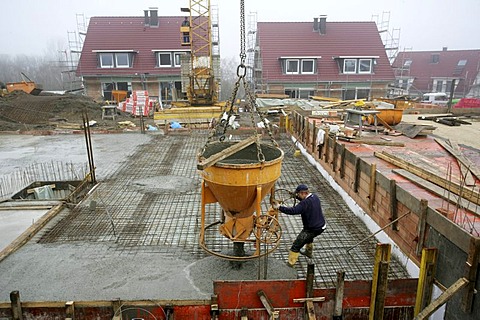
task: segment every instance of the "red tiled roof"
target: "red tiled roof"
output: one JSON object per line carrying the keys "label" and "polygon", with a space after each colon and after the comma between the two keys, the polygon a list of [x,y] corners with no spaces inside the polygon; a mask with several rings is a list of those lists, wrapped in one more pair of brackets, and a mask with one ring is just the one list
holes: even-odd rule
{"label": "red tiled roof", "polygon": [[[259,22],[257,29],[261,56],[262,60],[263,78],[269,81],[273,80],[296,82],[319,81],[376,81],[383,80],[394,81],[394,74],[388,59],[375,22],[326,22],[326,33],[322,35],[317,31],[313,31],[313,21],[311,22]],[[287,75],[282,73],[279,57],[285,56],[322,56],[317,61],[318,73],[311,75]],[[338,56],[378,56],[373,74],[341,74],[337,61],[333,58]]]}
{"label": "red tiled roof", "polygon": [[[81,56],[77,70],[77,75],[130,75],[136,73],[165,74],[180,74],[180,68],[155,68],[156,62],[155,56],[152,50],[186,50],[181,44],[180,26],[185,17],[159,17],[159,27],[150,27],[144,25],[144,17],[91,17],[84,43]],[[91,50],[132,50],[136,51],[132,68],[112,69],[100,68],[97,65],[97,54]]]}
{"label": "red tiled roof", "polygon": [[[393,64],[393,68],[401,68],[406,60],[411,60],[410,70],[403,70],[401,75],[407,77],[414,77],[414,87],[423,92],[429,92],[433,90],[431,87],[433,84],[432,78],[461,78],[464,80],[457,83],[456,92],[463,92],[468,91],[479,71],[480,59],[480,50],[447,50],[443,51],[405,51],[398,54]],[[463,69],[457,67],[459,60],[467,60],[466,64]],[[432,55],[438,55],[438,63],[432,63]],[[399,69],[396,76],[400,75]]]}

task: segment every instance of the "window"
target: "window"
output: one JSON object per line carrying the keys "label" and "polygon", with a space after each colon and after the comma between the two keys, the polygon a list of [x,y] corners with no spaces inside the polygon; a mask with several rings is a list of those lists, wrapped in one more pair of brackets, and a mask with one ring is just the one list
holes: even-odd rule
{"label": "window", "polygon": [[314,72],[314,60],[312,59],[303,59],[302,62],[302,66],[301,73],[304,74],[313,74]]}
{"label": "window", "polygon": [[409,59],[405,60],[405,61],[403,65],[403,68],[407,68],[406,69],[410,68],[411,64],[412,64],[412,60]]}
{"label": "window", "polygon": [[455,68],[453,73],[454,75],[458,75],[462,74],[463,71],[467,62],[467,60],[459,60],[456,67]]}
{"label": "window", "polygon": [[174,53],[174,66],[176,67],[180,67],[181,65],[181,56],[185,54],[186,53],[180,53],[176,52],[178,53]]}
{"label": "window", "polygon": [[133,59],[133,52],[99,52],[98,56],[100,68],[128,68],[132,67]]}
{"label": "window", "polygon": [[359,73],[371,73],[372,60],[370,59],[359,59]]}
{"label": "window", "polygon": [[129,54],[127,53],[117,53],[115,54],[116,62],[116,67],[119,68],[126,68],[130,67],[129,58]]}
{"label": "window", "polygon": [[287,59],[286,62],[286,74],[298,74],[299,72],[299,61],[298,59],[292,60],[294,59]]}
{"label": "window", "polygon": [[343,73],[356,73],[356,69],[357,61],[356,59],[345,59],[344,62],[343,69]]}
{"label": "window", "polygon": [[114,68],[114,66],[113,53],[101,53],[100,56],[100,67],[103,68]]}
{"label": "window", "polygon": [[110,82],[106,83],[102,83],[102,96],[103,96],[105,100],[113,100],[112,91],[115,90],[122,90],[127,91],[127,96],[131,96],[130,95],[132,91],[132,86],[131,82]]}
{"label": "window", "polygon": [[172,67],[171,54],[170,52],[166,53],[165,52],[161,52],[159,53],[158,54],[158,66],[161,67]]}
{"label": "window", "polygon": [[436,87],[436,92],[443,92],[443,81],[441,80],[437,80]]}
{"label": "window", "polygon": [[431,57],[431,63],[438,63],[439,61],[439,54],[432,54]]}

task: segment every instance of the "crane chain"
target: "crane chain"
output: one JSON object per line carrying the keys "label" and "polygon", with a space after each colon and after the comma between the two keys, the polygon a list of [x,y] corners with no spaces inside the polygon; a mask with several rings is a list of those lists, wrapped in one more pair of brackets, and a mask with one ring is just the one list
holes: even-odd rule
{"label": "crane chain", "polygon": [[[265,162],[265,157],[262,151],[257,125],[256,125],[254,113],[257,112],[261,120],[268,132],[270,139],[275,147],[279,147],[273,136],[270,125],[266,122],[266,118],[258,111],[258,107],[256,103],[256,99],[252,91],[245,78],[247,67],[245,66],[246,54],[246,38],[245,15],[245,7],[244,0],[240,0],[240,63],[237,68],[237,79],[234,86],[230,100],[226,102],[224,107],[205,144],[202,153],[205,152],[207,146],[213,139],[215,135],[220,135],[219,140],[222,141],[225,139],[226,132],[228,128],[230,120],[234,113],[233,108],[241,82],[243,84],[247,97],[248,107],[253,128],[255,128],[257,153],[257,158],[261,163]],[[227,117],[226,121],[222,122],[223,115],[227,112]],[[220,132],[223,127],[223,132]]]}

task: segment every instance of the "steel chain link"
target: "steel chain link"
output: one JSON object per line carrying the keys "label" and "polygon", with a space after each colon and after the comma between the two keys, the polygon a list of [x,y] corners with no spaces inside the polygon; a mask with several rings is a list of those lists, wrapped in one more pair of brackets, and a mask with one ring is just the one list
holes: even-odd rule
{"label": "steel chain link", "polygon": [[[226,102],[224,107],[214,127],[211,132],[203,149],[202,155],[208,144],[211,143],[216,133],[223,127],[223,131],[220,137],[220,141],[224,140],[231,116],[234,115],[233,108],[241,82],[243,84],[247,98],[248,104],[247,106],[250,114],[252,125],[255,129],[257,153],[257,157],[260,162],[265,162],[265,157],[262,151],[260,141],[261,139],[258,132],[258,128],[255,121],[254,113],[257,112],[261,120],[268,132],[270,139],[275,147],[279,147],[273,136],[271,129],[264,116],[258,110],[255,96],[252,91],[245,78],[247,69],[245,65],[246,55],[246,39],[245,16],[245,9],[244,0],[240,0],[240,63],[237,69],[237,79],[234,86],[230,100]],[[221,120],[228,108],[227,119],[223,124]]]}

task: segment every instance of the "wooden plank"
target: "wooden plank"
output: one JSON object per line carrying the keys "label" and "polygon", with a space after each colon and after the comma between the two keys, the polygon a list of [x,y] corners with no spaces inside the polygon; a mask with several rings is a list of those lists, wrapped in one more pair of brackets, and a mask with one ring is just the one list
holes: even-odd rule
{"label": "wooden plank", "polygon": [[352,139],[348,142],[360,144],[375,145],[390,146],[403,147],[406,145],[405,144],[401,142],[389,141],[369,140],[365,139]]}
{"label": "wooden plank", "polygon": [[341,319],[343,312],[343,300],[344,296],[345,276],[345,271],[337,271],[337,278],[335,296],[335,302],[334,307],[333,318],[334,320],[339,319]]}
{"label": "wooden plank", "polygon": [[420,272],[417,287],[417,291],[414,310],[414,315],[418,315],[431,301],[432,294],[435,275],[435,267],[437,259],[438,249],[434,248],[426,248],[422,250],[422,254],[420,266]]}
{"label": "wooden plank", "polygon": [[201,159],[197,165],[197,169],[202,170],[214,165],[218,162],[239,151],[254,143],[259,139],[260,139],[259,135],[254,135],[237,143],[225,149],[218,153],[213,155],[206,159]]}
{"label": "wooden plank", "polygon": [[10,294],[11,307],[12,313],[12,319],[15,320],[23,320],[22,306],[21,303],[19,291],[12,291]]}
{"label": "wooden plank", "polygon": [[257,290],[257,295],[258,295],[261,301],[267,312],[271,318],[275,318],[275,316],[278,316],[278,311],[275,311],[271,303],[266,295],[263,290],[259,290],[258,292]]}
{"label": "wooden plank", "polygon": [[[473,173],[472,169],[475,170],[476,166],[474,165],[461,154],[458,144],[454,143],[450,146],[447,142],[440,139],[435,138],[435,141],[443,147],[448,152],[455,157],[460,167],[460,169],[466,185],[471,186],[475,185],[475,181],[473,178],[472,173]],[[480,179],[480,172],[478,172],[479,176],[476,177]],[[451,145],[453,143],[449,139]]]}
{"label": "wooden plank", "polygon": [[422,251],[423,247],[425,238],[426,224],[428,208],[428,201],[425,199],[421,199],[420,204],[420,209],[418,213],[419,219],[417,226],[417,237],[418,239],[416,249],[416,254],[419,255],[423,252]]}
{"label": "wooden plank", "polygon": [[418,125],[405,123],[401,123],[394,126],[395,130],[400,132],[404,134],[406,136],[410,138],[414,138],[418,135],[422,134],[423,131],[428,130],[430,131],[436,129],[436,127],[429,126],[423,125]]}
{"label": "wooden plank", "polygon": [[[376,247],[375,256],[374,267],[372,279],[372,283],[370,299],[369,316],[369,320],[383,319],[384,296],[382,304],[381,299],[383,282],[387,280],[388,268],[388,264],[391,259],[391,244],[383,244],[379,243]],[[378,308],[377,304],[381,304],[381,309]],[[386,263],[386,266],[383,264]]]}
{"label": "wooden plank", "polygon": [[379,274],[377,286],[377,293],[375,299],[375,310],[374,312],[375,316],[374,320],[383,320],[384,314],[385,301],[387,290],[388,277],[389,261],[381,261],[379,265]]}
{"label": "wooden plank", "polygon": [[448,201],[453,204],[458,205],[458,207],[465,209],[477,216],[480,217],[480,207],[452,193],[451,193],[444,189],[403,169],[395,169],[391,171],[398,174],[419,186],[438,196],[443,199]]}
{"label": "wooden plank", "polygon": [[480,179],[480,168],[476,165],[468,158],[463,154],[460,147],[457,142],[453,140],[449,140],[449,142],[455,152],[458,154],[459,158],[458,158],[461,163],[470,170],[470,172],[474,175],[479,179]]}
{"label": "wooden plank", "polygon": [[411,163],[405,161],[393,155],[386,152],[385,150],[381,152],[374,152],[375,156],[386,161],[406,170],[419,176],[448,190],[449,190],[457,195],[463,195],[465,199],[469,200],[477,205],[480,205],[480,194],[471,190],[465,188],[452,181],[440,177],[435,173],[425,169],[419,167]]}
{"label": "wooden plank", "polygon": [[355,161],[355,173],[354,188],[354,192],[357,193],[358,193],[358,189],[360,182],[360,173],[361,175],[360,166],[360,159],[358,156]]}
{"label": "wooden plank", "polygon": [[394,130],[386,121],[381,118],[379,114],[377,116],[377,121],[381,123],[380,124],[384,125],[383,126],[389,130]]}
{"label": "wooden plank", "polygon": [[74,301],[67,301],[65,304],[65,314],[66,312],[65,320],[73,320],[75,317],[75,308]]}
{"label": "wooden plank", "polygon": [[478,268],[480,257],[480,239],[472,237],[470,241],[470,248],[465,266],[465,277],[469,282],[464,296],[462,300],[462,308],[465,312],[470,313],[472,312],[474,298],[476,290],[476,281],[478,272]]}
{"label": "wooden plank", "polygon": [[392,180],[390,180],[389,188],[390,204],[390,213],[391,217],[390,218],[393,223],[392,224],[392,230],[397,231],[398,231],[398,223],[393,221],[397,221],[398,215],[398,206],[396,194],[397,194],[396,189],[396,182],[393,178]]}
{"label": "wooden plank", "polygon": [[375,201],[376,185],[376,164],[374,163],[372,164],[371,164],[369,189],[369,207],[372,211],[373,209],[373,205]]}
{"label": "wooden plank", "polygon": [[317,302],[321,302],[325,301],[325,297],[314,297],[310,298],[294,298],[293,301],[295,303],[303,303],[308,301]]}
{"label": "wooden plank", "polygon": [[340,171],[340,177],[343,179],[345,176],[345,165],[346,161],[345,156],[346,158],[346,149],[345,144],[341,144],[342,146],[341,154]]}
{"label": "wooden plank", "polygon": [[444,304],[456,293],[468,284],[470,282],[464,278],[460,278],[445,291],[435,300],[430,304],[421,312],[413,320],[424,320],[428,319],[430,315],[434,313],[437,310]]}

